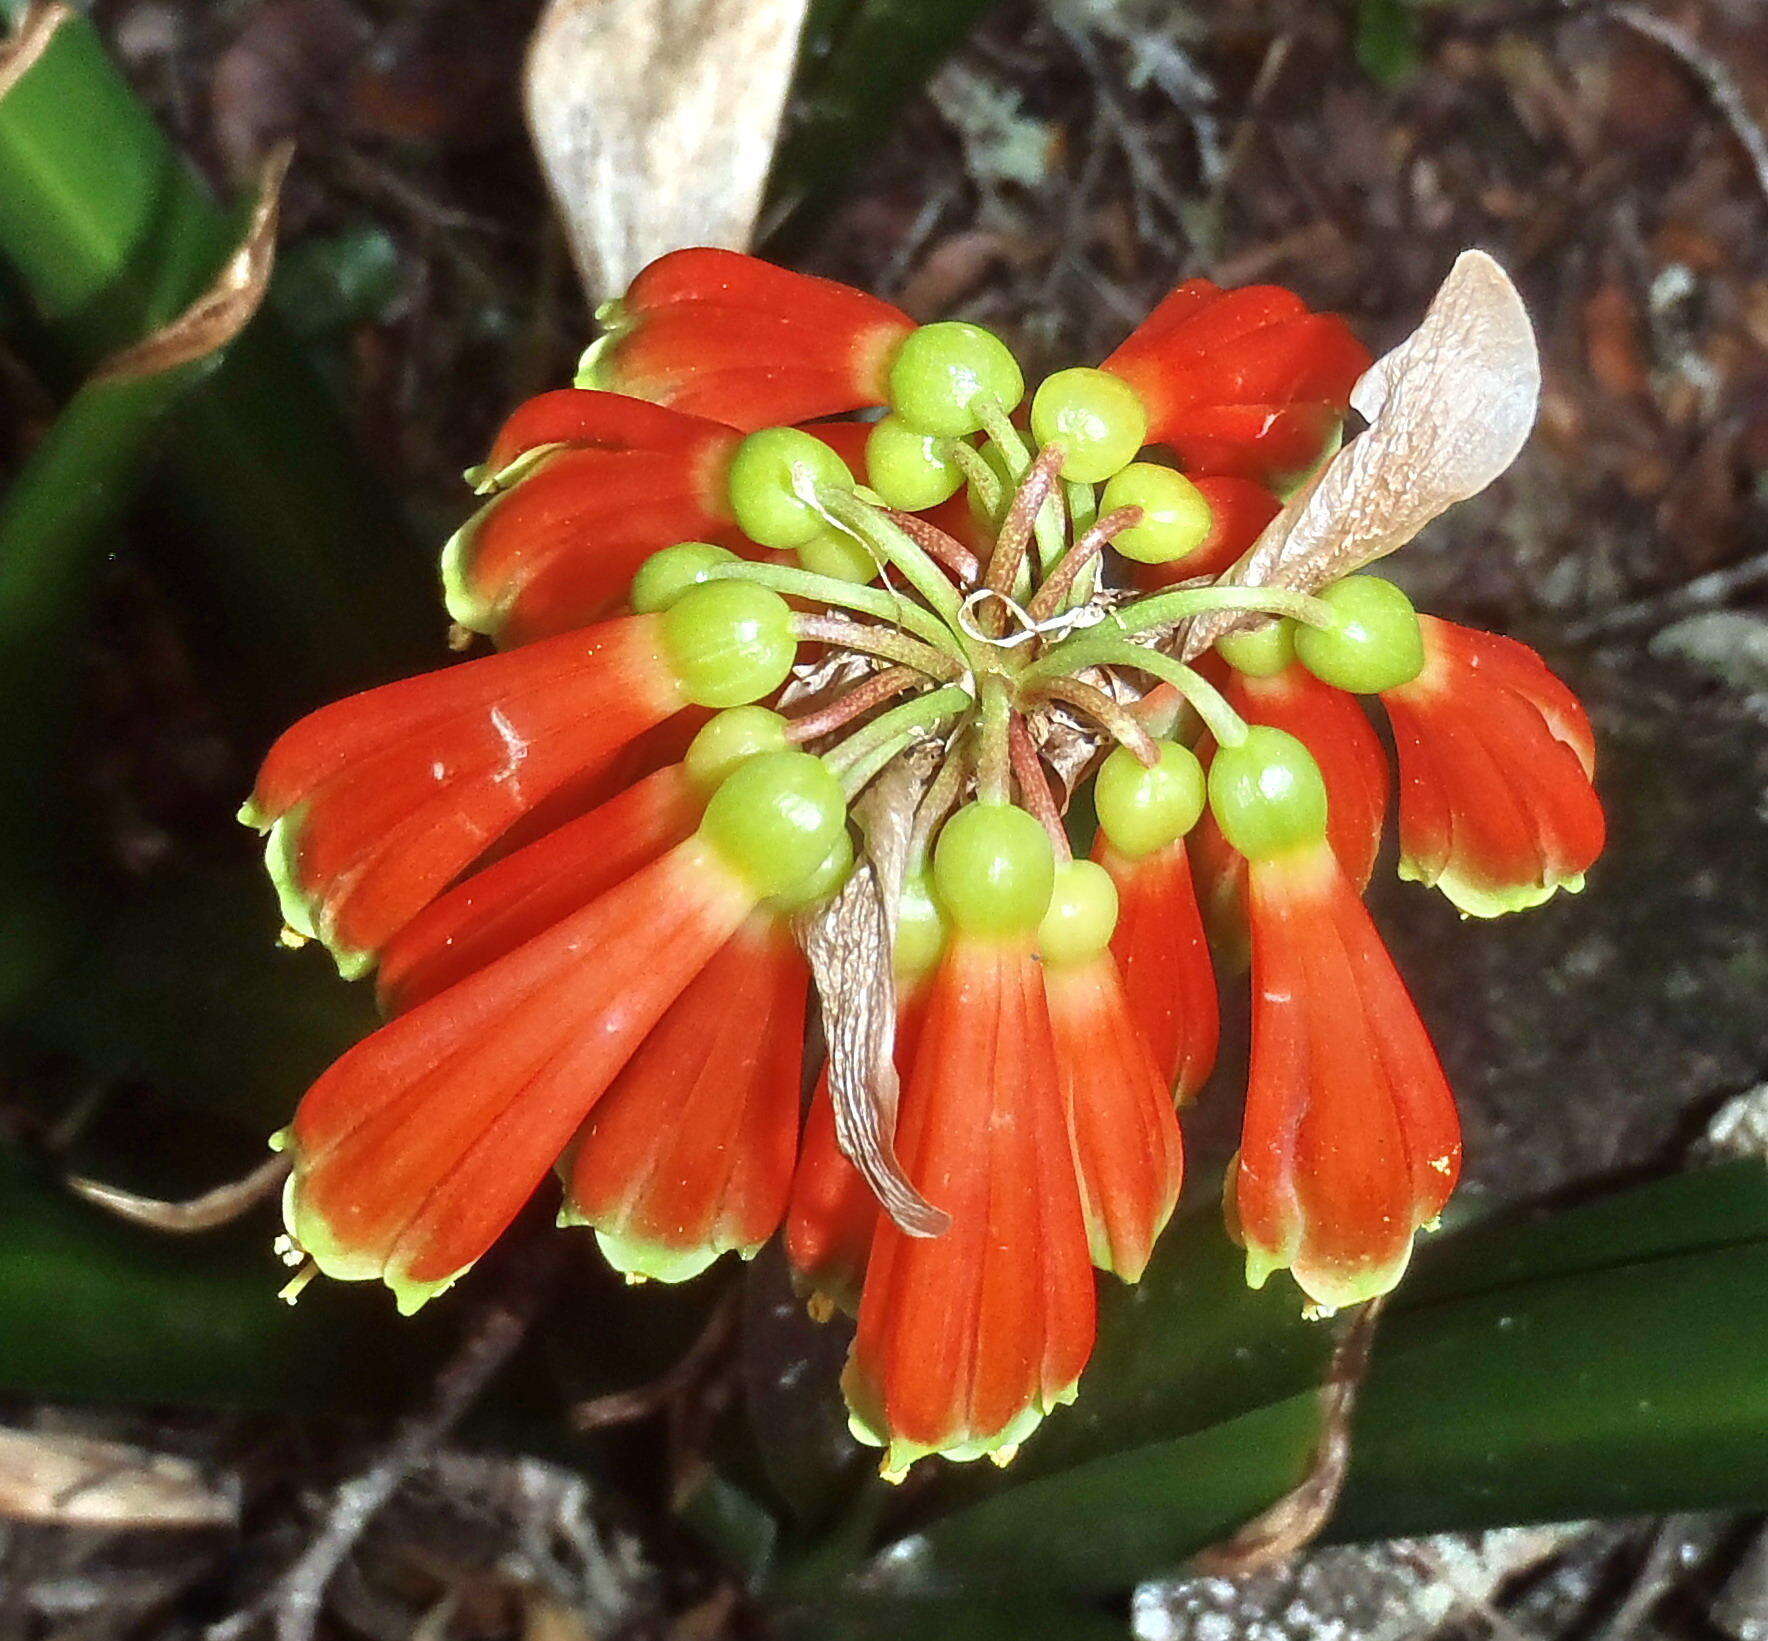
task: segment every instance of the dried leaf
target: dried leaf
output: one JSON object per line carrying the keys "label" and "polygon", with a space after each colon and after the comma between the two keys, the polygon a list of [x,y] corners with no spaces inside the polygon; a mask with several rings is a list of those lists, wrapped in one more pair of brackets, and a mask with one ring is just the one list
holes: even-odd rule
{"label": "dried leaf", "polygon": [[949,1216],[921,1196],[900,1167],[893,1145],[900,1090],[894,1060],[896,1010],[890,908],[900,895],[915,804],[928,779],[924,759],[901,758],[872,783],[858,810],[866,835],[866,856],[835,899],[801,925],[801,939],[821,1000],[828,1057],[828,1083],[835,1116],[837,1142],[895,1222],[910,1235],[937,1236],[949,1228]]}
{"label": "dried leaf", "polygon": [[25,15],[16,30],[0,43],[0,96],[6,95],[30,70],[42,56],[62,26],[75,15],[71,9],[57,0],[48,4],[38,0]]}
{"label": "dried leaf", "polygon": [[190,1462],[125,1445],[67,1435],[0,1429],[0,1519],[79,1527],[174,1529],[231,1524],[236,1518],[236,1505]]}
{"label": "dried leaf", "polygon": [[[1533,425],[1540,392],[1540,370],[1533,332],[1519,296],[1503,269],[1483,252],[1469,250],[1460,255],[1415,333],[1373,365],[1354,388],[1350,404],[1369,422],[1276,517],[1237,565],[1221,579],[1226,583],[1313,591],[1403,546],[1450,506],[1484,489],[1512,463]],[[1190,659],[1251,618],[1223,612],[1195,620],[1186,632],[1182,653]]]}
{"label": "dried leaf", "polygon": [[93,382],[136,380],[154,376],[215,356],[236,338],[259,309],[267,289],[275,259],[281,190],[292,156],[292,146],[284,144],[269,156],[261,169],[253,215],[239,245],[207,289],[193,303],[168,324],[105,360],[93,376]]}
{"label": "dried leaf", "polygon": [[550,0],[530,46],[524,82],[528,124],[584,285],[593,301],[617,294],[654,257],[689,244],[745,249],[752,237],[793,68],[807,0]]}

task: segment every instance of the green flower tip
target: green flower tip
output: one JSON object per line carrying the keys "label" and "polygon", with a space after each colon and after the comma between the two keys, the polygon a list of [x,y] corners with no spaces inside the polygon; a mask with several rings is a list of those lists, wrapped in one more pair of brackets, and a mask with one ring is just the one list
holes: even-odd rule
{"label": "green flower tip", "polygon": [[477,532],[500,498],[494,495],[491,500],[473,512],[447,540],[440,555],[440,572],[446,610],[451,620],[472,632],[494,636],[502,621],[502,611],[472,587],[471,570]]}
{"label": "green flower tip", "polygon": [[[723,1246],[699,1244],[685,1248],[671,1247],[652,1239],[595,1228],[595,1239],[602,1254],[611,1266],[630,1281],[652,1280],[672,1284],[688,1281],[709,1268],[728,1249]],[[752,1258],[758,1248],[737,1249],[743,1258]],[[574,1216],[572,1223],[588,1224],[581,1216]],[[559,1223],[568,1223],[562,1211]]]}
{"label": "green flower tip", "polygon": [[1573,894],[1581,892],[1585,885],[1585,874],[1577,873],[1555,878],[1546,883],[1510,886],[1483,884],[1451,868],[1433,874],[1402,856],[1396,872],[1402,881],[1415,882],[1438,889],[1465,918],[1494,919],[1541,906],[1561,891]]}

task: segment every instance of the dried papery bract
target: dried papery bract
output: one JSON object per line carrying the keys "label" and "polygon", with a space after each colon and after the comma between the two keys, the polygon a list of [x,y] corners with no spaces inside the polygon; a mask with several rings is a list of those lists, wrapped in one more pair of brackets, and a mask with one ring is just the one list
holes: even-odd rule
{"label": "dried papery bract", "polygon": [[552,0],[537,27],[526,64],[525,97],[531,134],[567,234],[580,276],[593,301],[614,295],[655,257],[684,245],[746,246],[752,236],[797,50],[807,0]]}
{"label": "dried papery bract", "polygon": [[[1340,451],[1267,527],[1241,561],[1223,579],[1231,584],[1312,591],[1402,547],[1449,507],[1481,491],[1509,467],[1532,429],[1540,391],[1540,366],[1533,332],[1519,294],[1503,269],[1484,252],[1469,250],[1459,256],[1415,333],[1373,365],[1352,391],[1351,406],[1371,424]],[[1198,618],[1185,633],[1182,654],[1194,658],[1250,618],[1226,611]]]}

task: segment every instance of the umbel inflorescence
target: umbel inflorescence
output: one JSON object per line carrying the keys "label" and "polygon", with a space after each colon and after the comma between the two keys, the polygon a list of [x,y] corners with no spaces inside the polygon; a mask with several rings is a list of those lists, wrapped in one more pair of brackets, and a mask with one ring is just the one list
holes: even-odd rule
{"label": "umbel inflorescence", "polygon": [[[1523,645],[1419,615],[1395,584],[1359,571],[1507,466],[1530,425],[1538,383],[1532,338],[1513,289],[1489,258],[1462,257],[1415,337],[1374,365],[1346,326],[1278,288],[1182,284],[1101,367],[1058,371],[1030,394],[1007,346],[973,324],[918,324],[878,299],[729,252],[691,249],[655,262],[611,308],[577,385],[522,405],[473,476],[486,501],[443,554],[449,612],[501,651],[336,703],[294,726],[270,752],[244,817],[264,831],[289,930],[325,942],[349,976],[374,970],[388,1021],[319,1079],[289,1127],[288,1236],[326,1274],[385,1280],[408,1311],[465,1274],[555,1169],[567,1225],[591,1226],[607,1258],[633,1278],[687,1279],[729,1249],[750,1257],[778,1230],[813,1306],[858,1316],[844,1385],[856,1428],[895,1473],[924,1453],[1003,1456],[1076,1387],[1094,1341],[1094,1267],[1136,1280],[1180,1193],[1182,1147],[1176,1112],[1213,1067],[1218,984],[1250,951],[1253,1037],[1242,1141],[1225,1199],[1255,1285],[1280,1269],[1322,1310],[1388,1291],[1456,1183],[1459,1123],[1432,1047],[1363,904],[1389,801],[1388,761],[1364,705],[1379,700],[1398,750],[1400,870],[1486,916],[1578,887],[1604,840],[1587,721],[1571,695]],[[805,1111],[806,1012],[815,992],[829,1056]],[[1349,409],[1367,425],[1339,448]]]}

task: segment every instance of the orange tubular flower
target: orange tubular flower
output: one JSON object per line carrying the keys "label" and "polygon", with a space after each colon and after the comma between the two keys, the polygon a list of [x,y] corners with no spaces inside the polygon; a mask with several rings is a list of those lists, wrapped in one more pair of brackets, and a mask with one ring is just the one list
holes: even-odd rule
{"label": "orange tubular flower", "polygon": [[293,1241],[327,1274],[347,1279],[380,1278],[393,1289],[402,1310],[410,1311],[450,1284],[488,1248],[544,1177],[574,1131],[663,1013],[753,909],[754,889],[697,835],[500,960],[401,1016],[351,1050],[306,1094],[287,1138],[296,1160],[286,1210]]}
{"label": "orange tubular flower", "polygon": [[1129,1009],[1110,948],[1078,961],[1060,962],[1046,956],[1045,989],[1093,1263],[1131,1283],[1139,1279],[1177,1201],[1183,1173],[1182,1144],[1169,1084]]}
{"label": "orange tubular flower", "polygon": [[671,253],[654,262],[637,277],[622,300],[601,311],[610,333],[587,353],[578,382],[715,419],[745,432],[839,414],[886,402],[885,376],[892,353],[915,325],[895,306],[838,283],[788,271],[731,251],[697,248]]}
{"label": "orange tubular flower", "polygon": [[1214,1068],[1219,1038],[1218,998],[1210,953],[1193,885],[1186,839],[1179,837],[1143,857],[1132,859],[1113,847],[1102,829],[1094,845],[1093,857],[1109,872],[1117,890],[1120,911],[1111,943],[1128,1008],[1144,1036],[1173,1097],[1182,1102],[1194,1096]]}
{"label": "orange tubular flower", "polygon": [[1394,732],[1400,771],[1401,876],[1438,887],[1464,914],[1488,917],[1541,904],[1561,888],[1576,892],[1605,842],[1605,821],[1593,785],[1594,741],[1586,715],[1576,699],[1527,645],[1429,617],[1421,617],[1426,666],[1413,682],[1381,692]]}
{"label": "orange tubular flower", "polygon": [[290,929],[325,942],[346,974],[362,974],[388,939],[515,822],[554,790],[605,765],[623,746],[687,704],[679,677],[670,665],[662,617],[639,615],[371,690],[313,713],[284,734],[271,749],[241,819],[269,835],[268,858]]}
{"label": "orange tubular flower", "polygon": [[1172,447],[1187,470],[1205,474],[1231,474],[1272,484],[1294,479],[1317,460],[1343,419],[1351,389],[1372,358],[1337,316],[1310,314],[1298,297],[1277,287],[1257,286],[1226,292],[1201,279],[1179,286],[1101,367],[1132,385],[1148,412],[1148,440]]}
{"label": "orange tubular flower", "polygon": [[780,1225],[786,1206],[796,1153],[809,973],[784,917],[760,912],[745,921],[663,1016],[582,1125],[563,1168],[567,1191],[560,1224],[592,1226],[604,1257],[630,1279],[686,1280],[730,1250],[750,1259]]}
{"label": "orange tubular flower", "polygon": [[911,1237],[886,1216],[879,1218],[844,1385],[859,1437],[886,1448],[885,1473],[895,1476],[922,1454],[939,1452],[956,1459],[1008,1455],[1052,1408],[1072,1399],[1094,1337],[1095,1301],[1086,1234],[1066,1127],[1040,967],[1030,937],[982,938],[958,929],[931,981],[925,1018],[898,1119],[898,1154],[912,1182],[931,1203],[951,1214],[951,1228],[937,1237]]}
{"label": "orange tubular flower", "polygon": [[728,502],[726,476],[741,435],[731,428],[611,393],[566,389],[540,395],[515,413],[500,432],[480,473],[496,493],[450,540],[441,559],[448,612],[462,627],[488,635],[505,648],[602,620],[624,603],[635,571],[654,552],[680,541],[703,540],[757,557],[760,552],[737,531]]}
{"label": "orange tubular flower", "polygon": [[1436,1055],[1374,926],[1331,849],[1322,841],[1249,863],[1248,894],[1253,954],[1253,1040],[1242,1145],[1228,1189],[1232,1214],[1247,1251],[1248,1282],[1258,1288],[1273,1270],[1288,1268],[1308,1299],[1326,1310],[1358,1303],[1390,1290],[1405,1270],[1416,1231],[1435,1221],[1455,1185],[1460,1165],[1459,1121]]}

